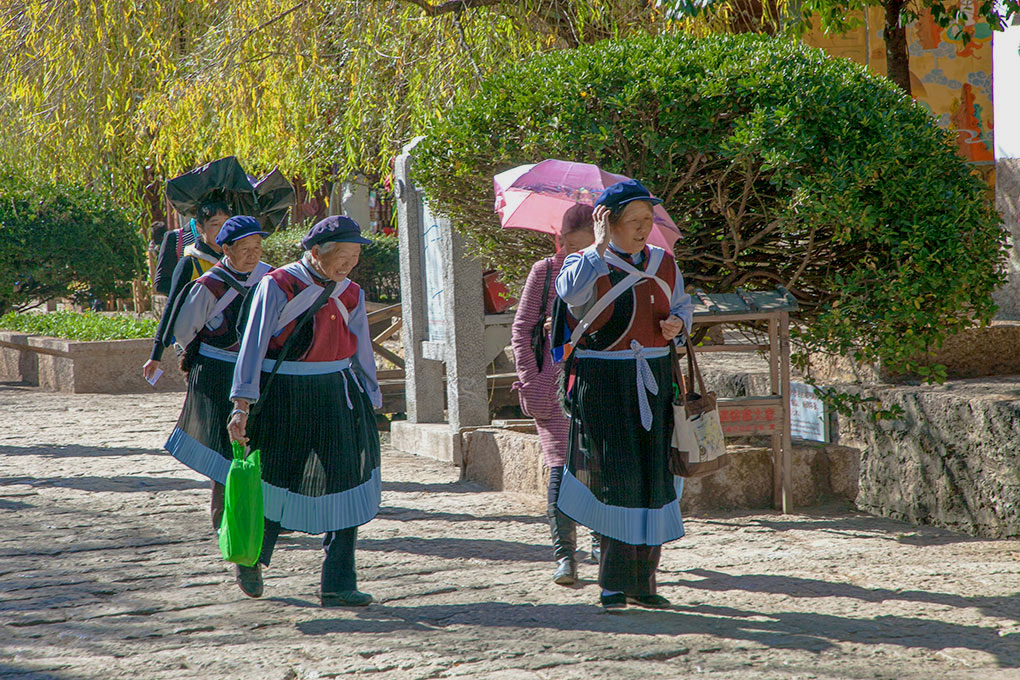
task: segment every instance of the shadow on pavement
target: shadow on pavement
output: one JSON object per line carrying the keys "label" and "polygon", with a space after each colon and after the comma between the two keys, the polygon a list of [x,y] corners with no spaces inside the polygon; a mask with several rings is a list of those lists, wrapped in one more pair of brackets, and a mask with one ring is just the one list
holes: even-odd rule
{"label": "shadow on pavement", "polygon": [[708,517],[692,516],[698,521],[708,525],[733,526],[733,522],[724,520],[741,518],[741,527],[746,528],[759,528],[777,532],[794,531],[809,531],[856,538],[876,539],[920,546],[975,542],[986,540],[936,527],[914,525],[894,519],[865,515],[855,515],[844,512],[809,515],[798,509],[797,514],[792,516],[776,515],[775,519],[756,517],[744,519],[738,513],[726,513],[722,518],[718,516]]}
{"label": "shadow on pavement", "polygon": [[55,458],[122,456],[153,455],[154,449],[113,447],[90,447],[78,445],[36,445],[27,447],[11,446],[0,446],[0,456],[30,455]]}
{"label": "shadow on pavement", "polygon": [[481,602],[472,604],[440,605],[402,607],[377,605],[356,614],[356,619],[318,619],[297,624],[297,629],[308,636],[344,633],[387,633],[458,625],[480,626],[496,629],[526,629],[543,628],[567,631],[626,634],[652,636],[705,635],[736,641],[749,641],[773,648],[792,648],[818,652],[834,648],[837,643],[887,645],[935,651],[951,646],[983,651],[995,656],[1001,667],[1020,668],[1020,641],[1003,640],[995,629],[898,616],[859,619],[806,612],[762,612],[710,606],[678,606],[668,611],[631,608],[616,614],[605,613],[596,605],[538,605]]}
{"label": "shadow on pavement", "polygon": [[702,578],[660,581],[660,585],[682,586],[690,589],[717,592],[738,590],[748,592],[783,595],[794,598],[821,598],[834,597],[847,598],[874,603],[889,601],[900,601],[979,609],[988,615],[1020,622],[1020,594],[1007,596],[989,597],[980,596],[968,597],[946,593],[918,590],[871,589],[845,583],[789,576],[756,574],[732,575],[721,572],[702,569],[691,569],[682,573]]}
{"label": "shadow on pavement", "polygon": [[127,475],[121,476],[101,477],[94,476],[37,478],[33,477],[16,477],[0,478],[0,488],[5,486],[48,487],[70,488],[98,492],[156,492],[188,490],[209,488],[209,482],[169,477],[154,477]]}
{"label": "shadow on pavement", "polygon": [[[58,675],[52,670],[36,670],[29,666],[16,666],[8,663],[0,662],[0,678],[17,678],[20,680],[68,680],[78,675]],[[68,665],[64,667],[70,667],[70,663]]]}
{"label": "shadow on pavement", "polygon": [[429,483],[382,481],[382,492],[418,493],[474,493],[491,491],[474,482],[466,481],[454,481],[447,483]]}
{"label": "shadow on pavement", "polygon": [[498,561],[517,561],[550,563],[549,546],[494,539],[440,538],[430,538],[403,537],[384,539],[358,539],[357,550],[392,552],[402,552],[453,559],[477,558]]}
{"label": "shadow on pavement", "polygon": [[378,518],[400,521],[415,521],[419,520],[434,521],[476,521],[480,522],[493,521],[500,521],[527,524],[547,524],[548,520],[543,516],[537,515],[479,515],[464,513],[434,512],[392,505],[383,505],[379,511]]}

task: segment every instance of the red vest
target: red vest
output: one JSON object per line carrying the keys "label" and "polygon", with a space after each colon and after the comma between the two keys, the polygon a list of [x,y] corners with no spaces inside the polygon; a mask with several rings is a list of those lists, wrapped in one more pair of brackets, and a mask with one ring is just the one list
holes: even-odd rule
{"label": "red vest", "polygon": [[[358,338],[349,328],[334,301],[329,299],[316,313],[311,323],[305,326],[294,348],[288,352],[287,361],[333,361],[350,358],[357,352]],[[283,269],[278,269],[268,274],[290,300],[309,285]],[[357,283],[351,282],[336,299],[352,314],[360,302],[361,290]],[[267,356],[274,359],[298,323],[296,319],[285,326],[281,332],[270,340]]]}
{"label": "red vest", "polygon": [[[668,343],[663,337],[659,323],[670,316],[670,298],[654,280],[643,279],[620,295],[596,318],[578,344],[579,348],[604,351],[629,350],[631,341],[635,340],[645,347],[665,347]],[[622,270],[609,263],[609,274],[601,276],[595,281],[595,295],[590,303],[604,295],[617,283],[628,275]],[[669,285],[671,290],[675,287],[676,281],[675,259],[665,252],[655,274]],[[648,245],[644,249],[644,260],[637,268],[645,271],[650,259],[650,251]],[[572,332],[579,320],[567,314],[567,324]]]}

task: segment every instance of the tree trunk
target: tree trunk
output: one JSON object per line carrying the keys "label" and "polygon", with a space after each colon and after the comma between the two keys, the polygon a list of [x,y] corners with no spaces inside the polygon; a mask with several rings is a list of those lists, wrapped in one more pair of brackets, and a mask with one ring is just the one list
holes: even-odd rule
{"label": "tree trunk", "polygon": [[911,89],[906,26],[902,26],[900,22],[900,15],[906,0],[885,0],[883,5],[885,10],[885,21],[884,34],[886,50],[887,68],[887,77],[901,88],[906,94],[911,95]]}

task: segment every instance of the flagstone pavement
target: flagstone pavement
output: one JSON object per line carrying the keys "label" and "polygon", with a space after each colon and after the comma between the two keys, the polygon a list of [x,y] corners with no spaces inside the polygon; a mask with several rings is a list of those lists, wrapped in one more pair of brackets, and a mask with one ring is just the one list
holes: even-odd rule
{"label": "flagstone pavement", "polygon": [[1020,569],[1016,542],[984,540],[860,514],[845,506],[804,508],[791,515],[757,511],[721,513],[687,518],[687,537],[664,548],[659,590],[675,604],[669,611],[603,612],[597,605],[596,565],[582,562],[579,588],[552,585],[553,566],[541,500],[493,492],[461,480],[451,465],[383,449],[383,507],[378,517],[359,531],[358,564],[361,589],[373,594],[378,602],[361,609],[321,609],[316,596],[321,552],[319,538],[290,533],[282,538],[261,600],[248,599],[234,586],[231,567],[220,559],[208,517],[208,483],[159,449],[176,419],[183,394],[61,395],[24,387],[0,387],[0,677],[38,680],[133,679],[494,678],[498,679],[649,678],[852,678],[897,679],[1020,678]]}

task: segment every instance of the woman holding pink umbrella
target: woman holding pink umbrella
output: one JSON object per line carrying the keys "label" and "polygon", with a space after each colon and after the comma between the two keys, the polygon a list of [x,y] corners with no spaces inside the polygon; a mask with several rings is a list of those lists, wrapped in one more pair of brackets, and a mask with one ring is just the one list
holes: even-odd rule
{"label": "woman holding pink umbrella", "polygon": [[[547,322],[556,298],[555,281],[566,257],[587,247],[594,242],[592,206],[576,204],[564,213],[561,230],[557,237],[558,250],[554,257],[542,259],[533,265],[523,290],[513,324],[511,344],[519,381],[515,383],[523,410],[535,419],[545,465],[549,470],[547,517],[549,521],[557,566],[552,580],[559,585],[572,585],[577,579],[575,523],[557,509],[556,504],[566,456],[569,422],[562,409],[558,395],[561,367],[553,361],[548,338],[549,326]],[[593,534],[593,554],[597,543],[597,535]]]}

